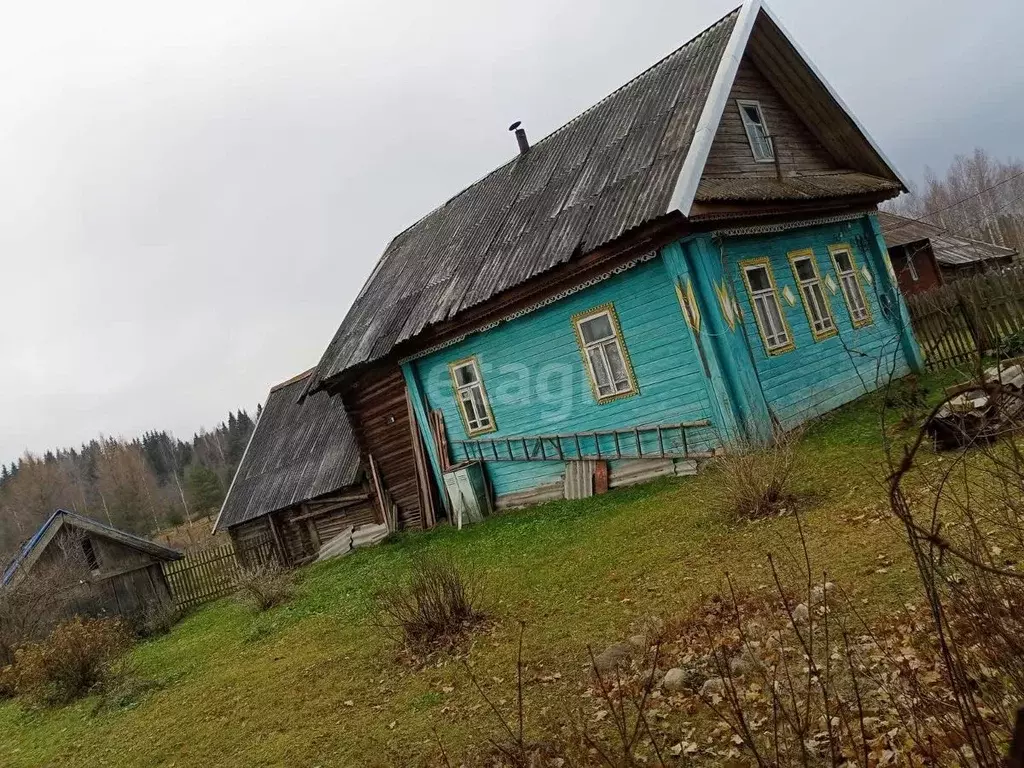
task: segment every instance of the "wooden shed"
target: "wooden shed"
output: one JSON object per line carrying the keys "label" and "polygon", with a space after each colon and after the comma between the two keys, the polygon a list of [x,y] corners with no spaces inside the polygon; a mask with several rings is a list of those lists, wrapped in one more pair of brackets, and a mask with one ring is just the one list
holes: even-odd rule
{"label": "wooden shed", "polygon": [[54,588],[67,595],[67,614],[94,616],[108,614],[134,619],[172,599],[162,568],[163,563],[180,559],[180,552],[90,518],[63,510],[57,510],[22,548],[4,572],[1,584],[5,588],[16,588],[26,579],[50,579]]}
{"label": "wooden shed", "polygon": [[341,401],[322,393],[302,399],[310,370],[272,388],[215,524],[215,531],[227,530],[240,556],[271,540],[283,565],[292,566],[313,561],[335,541],[357,529],[386,523]]}
{"label": "wooden shed", "polygon": [[1010,265],[1017,255],[1015,250],[988,242],[962,237],[933,224],[879,210],[877,216],[902,293],[908,295],[923,292],[951,280]]}

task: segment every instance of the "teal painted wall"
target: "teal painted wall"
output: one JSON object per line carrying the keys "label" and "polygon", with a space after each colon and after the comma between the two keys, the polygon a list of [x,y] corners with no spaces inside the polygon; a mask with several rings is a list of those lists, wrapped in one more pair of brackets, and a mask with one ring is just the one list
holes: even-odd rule
{"label": "teal painted wall", "polygon": [[[425,414],[432,408],[443,412],[450,442],[468,439],[455,399],[448,364],[476,356],[498,430],[481,436],[483,439],[585,432],[710,419],[712,427],[688,433],[691,449],[705,449],[743,437],[760,438],[770,436],[774,421],[788,429],[850,401],[919,365],[919,351],[906,322],[906,310],[888,267],[887,256],[874,217],[868,217],[777,234],[716,238],[706,234],[669,245],[654,259],[538,310],[471,336],[454,345],[402,365],[420,427],[430,447]],[[813,337],[787,254],[812,248],[822,280],[829,276],[840,285],[827,247],[841,243],[851,246],[858,268],[867,266],[873,279],[863,283],[873,322],[864,328],[854,328],[841,290],[827,296],[839,334],[818,342]],[[615,308],[640,393],[601,405],[594,400],[571,317],[609,303]],[[741,260],[768,256],[795,348],[778,356],[766,354],[740,270]],[[498,496],[559,482],[565,470],[562,461],[487,461],[488,474]],[[675,286],[692,285],[702,319],[697,331],[683,317]],[[787,286],[796,301],[791,306],[782,295]],[[610,437],[601,451],[614,450]],[[437,473],[437,456],[429,456]],[[453,449],[456,461],[466,457]]]}
{"label": "teal painted wall", "polygon": [[[743,314],[741,328],[750,350],[766,403],[785,429],[833,409],[883,385],[891,375],[902,376],[909,371],[903,340],[900,304],[889,298],[889,310],[884,313],[882,295],[891,291],[892,283],[883,257],[874,251],[879,247],[868,217],[856,220],[771,235],[725,239],[715,246],[728,272]],[[817,342],[813,336],[787,255],[793,251],[812,248],[823,282],[828,274],[840,285],[827,247],[837,244],[851,245],[858,267],[868,266],[873,282],[862,281],[872,319],[871,325],[854,329],[841,289],[827,295],[839,334]],[[780,296],[780,303],[795,342],[794,350],[773,356],[767,354],[758,331],[750,299],[740,271],[741,260],[768,256]],[[797,301],[791,306],[781,295],[787,286]]]}
{"label": "teal painted wall", "polygon": [[[693,449],[707,449],[713,445],[720,415],[709,394],[710,383],[679,305],[675,289],[661,256],[552,304],[410,363],[428,409],[442,409],[450,441],[467,439],[450,380],[448,364],[476,355],[498,430],[481,437],[494,438],[600,430],[710,419],[715,427],[687,434]],[[593,398],[571,317],[609,302],[615,307],[640,393],[636,395],[599,405]],[[499,496],[559,481],[565,468],[562,462],[488,462],[488,473]]]}

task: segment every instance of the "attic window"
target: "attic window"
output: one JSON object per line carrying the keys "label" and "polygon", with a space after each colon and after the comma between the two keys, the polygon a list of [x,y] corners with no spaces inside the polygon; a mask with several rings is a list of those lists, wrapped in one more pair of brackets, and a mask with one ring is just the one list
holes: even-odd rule
{"label": "attic window", "polygon": [[741,101],[737,102],[745,130],[754,158],[756,162],[774,162],[775,158],[772,141],[767,126],[760,103],[756,101]]}
{"label": "attic window", "polygon": [[86,538],[81,541],[83,551],[88,569],[92,572],[95,572],[99,570],[99,563],[92,543],[90,539]]}

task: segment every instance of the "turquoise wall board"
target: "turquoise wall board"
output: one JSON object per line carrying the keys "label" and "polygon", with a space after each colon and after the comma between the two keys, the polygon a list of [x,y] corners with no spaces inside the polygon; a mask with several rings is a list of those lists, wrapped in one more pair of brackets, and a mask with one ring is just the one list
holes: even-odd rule
{"label": "turquoise wall board", "polygon": [[[412,362],[426,407],[442,410],[450,441],[468,439],[452,388],[448,364],[476,356],[498,429],[480,437],[493,438],[580,432],[715,419],[715,411],[708,394],[708,381],[674,290],[659,257],[559,301]],[[572,316],[611,302],[617,314],[640,394],[604,403],[595,401],[578,344]],[[487,466],[497,495],[558,481],[564,469],[561,462],[491,462]],[[694,449],[709,450],[715,442],[713,426],[691,435]]]}
{"label": "turquoise wall board", "polygon": [[[860,219],[774,234],[723,239],[720,246],[743,313],[742,326],[766,402],[784,428],[792,427],[877,388],[893,375],[902,376],[909,370],[903,347],[903,326],[892,304],[883,312],[883,296],[891,284],[888,272],[873,250],[878,247],[876,239],[865,234],[866,217]],[[741,275],[741,261],[766,256],[770,261],[783,312],[796,347],[790,351],[770,356],[766,351],[758,329],[749,295]],[[812,249],[823,282],[830,275],[838,290],[827,295],[838,334],[822,340],[814,339],[788,257],[792,251]],[[828,248],[839,243],[851,246],[858,269],[867,266],[873,279],[861,281],[871,313],[871,324],[854,328]],[[796,301],[791,305],[783,296],[787,288]]]}

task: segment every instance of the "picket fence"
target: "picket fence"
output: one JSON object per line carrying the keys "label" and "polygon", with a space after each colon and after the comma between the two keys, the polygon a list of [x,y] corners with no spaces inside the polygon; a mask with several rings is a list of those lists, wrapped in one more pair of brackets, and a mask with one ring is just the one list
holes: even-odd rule
{"label": "picket fence", "polygon": [[238,578],[245,568],[261,564],[277,564],[277,553],[272,541],[267,539],[253,544],[242,550],[237,550],[230,544],[188,554],[183,559],[163,564],[163,570],[176,606],[182,609],[192,607],[230,594],[235,591]]}
{"label": "picket fence", "polygon": [[924,355],[927,367],[932,370],[968,364],[979,355],[1001,354],[1005,356],[1016,356],[1024,352],[1024,265],[961,279],[908,298],[907,303],[915,333]]}

